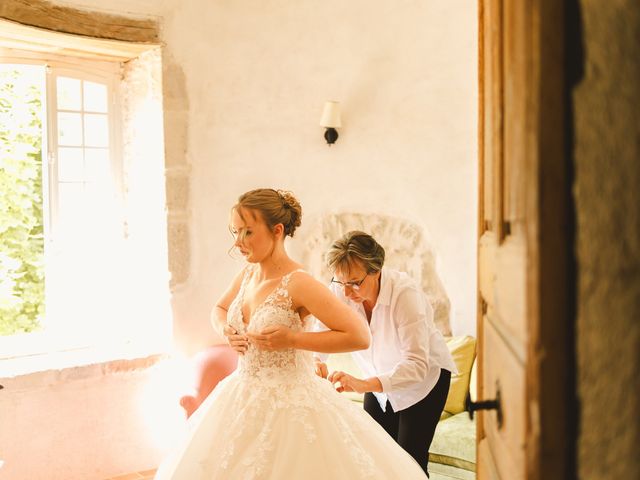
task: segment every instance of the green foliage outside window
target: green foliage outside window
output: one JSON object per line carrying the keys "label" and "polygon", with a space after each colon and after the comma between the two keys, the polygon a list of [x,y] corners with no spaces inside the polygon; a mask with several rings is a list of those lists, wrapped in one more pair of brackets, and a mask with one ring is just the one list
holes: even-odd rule
{"label": "green foliage outside window", "polygon": [[0,65],[0,336],[37,330],[44,313],[44,248],[42,174],[41,148],[42,140],[42,88],[38,82],[26,81],[18,68]]}

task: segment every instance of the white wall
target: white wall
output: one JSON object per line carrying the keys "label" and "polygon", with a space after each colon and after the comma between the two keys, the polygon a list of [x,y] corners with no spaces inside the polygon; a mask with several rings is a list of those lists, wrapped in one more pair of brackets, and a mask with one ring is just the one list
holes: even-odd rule
{"label": "white wall", "polygon": [[[452,302],[454,333],[475,333],[475,298],[477,187],[476,147],[477,59],[476,1],[469,0],[405,1],[399,2],[286,0],[217,2],[204,0],[181,3],[165,16],[164,33],[167,55],[184,73],[190,110],[188,156],[192,166],[191,189],[192,232],[191,277],[173,298],[179,331],[197,332],[196,337],[206,336],[208,311],[239,267],[226,253],[231,241],[227,229],[228,210],[240,193],[261,185],[290,189],[301,199],[306,220],[326,210],[374,211],[406,217],[425,226],[436,249],[442,278]],[[338,142],[330,148],[324,142],[318,122],[324,100],[340,100],[343,110],[343,125]]]}

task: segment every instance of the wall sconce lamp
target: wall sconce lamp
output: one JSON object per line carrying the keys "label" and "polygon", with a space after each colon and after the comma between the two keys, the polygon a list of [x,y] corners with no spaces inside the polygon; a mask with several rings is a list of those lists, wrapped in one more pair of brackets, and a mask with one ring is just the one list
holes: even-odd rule
{"label": "wall sconce lamp", "polygon": [[327,101],[325,104],[320,122],[320,126],[325,127],[326,129],[324,137],[328,145],[331,146],[338,138],[338,133],[336,129],[341,127],[341,122],[339,102],[335,101]]}

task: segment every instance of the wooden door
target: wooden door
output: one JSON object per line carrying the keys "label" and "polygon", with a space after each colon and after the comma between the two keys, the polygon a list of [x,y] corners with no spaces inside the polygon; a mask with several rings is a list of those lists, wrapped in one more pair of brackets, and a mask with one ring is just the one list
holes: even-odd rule
{"label": "wooden door", "polygon": [[499,399],[501,409],[479,411],[477,479],[481,480],[566,479],[570,467],[571,447],[566,418],[573,390],[565,383],[572,361],[567,361],[573,351],[563,348],[568,340],[566,286],[566,256],[568,237],[563,228],[566,190],[563,143],[562,2],[555,0],[479,0],[479,177],[480,183],[478,265],[479,304],[478,311],[478,397],[483,400]]}

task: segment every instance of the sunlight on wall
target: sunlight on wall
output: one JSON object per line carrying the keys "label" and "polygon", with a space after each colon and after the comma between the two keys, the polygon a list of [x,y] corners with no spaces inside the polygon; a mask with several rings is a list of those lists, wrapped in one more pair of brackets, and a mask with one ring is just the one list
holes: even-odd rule
{"label": "sunlight on wall", "polygon": [[171,337],[171,309],[170,302],[166,216],[165,175],[162,100],[161,63],[160,50],[156,49],[144,53],[138,58],[127,63],[124,70],[123,91],[123,114],[125,125],[123,131],[124,164],[123,189],[126,193],[124,204],[127,221],[126,233],[128,246],[124,268],[118,279],[128,285],[122,301],[130,307],[127,312],[130,321],[127,328],[131,334],[148,342],[169,342]]}
{"label": "sunlight on wall", "polygon": [[152,446],[160,452],[164,453],[175,443],[177,439],[186,433],[186,419],[185,414],[179,403],[180,396],[189,391],[189,362],[183,357],[175,357],[157,364],[151,371],[145,384],[141,389],[136,401],[137,409],[141,424],[151,442]]}

